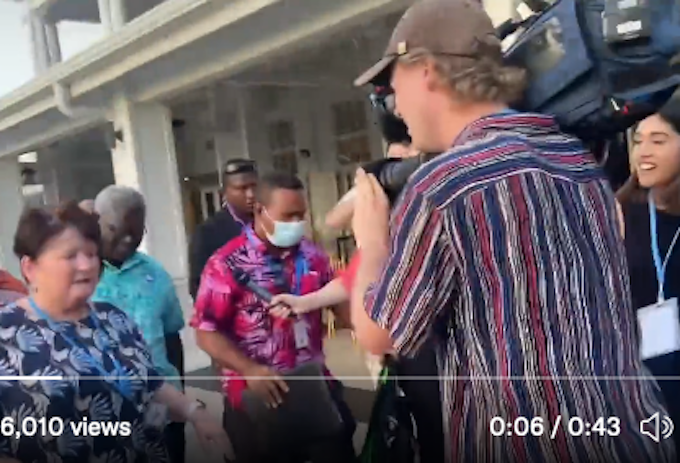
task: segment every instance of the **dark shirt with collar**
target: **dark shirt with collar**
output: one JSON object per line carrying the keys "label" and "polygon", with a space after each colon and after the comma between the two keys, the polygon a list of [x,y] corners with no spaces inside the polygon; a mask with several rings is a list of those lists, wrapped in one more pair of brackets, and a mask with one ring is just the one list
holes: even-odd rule
{"label": "dark shirt with collar", "polygon": [[206,264],[210,257],[219,249],[233,239],[241,235],[244,224],[227,205],[223,210],[218,212],[212,217],[199,226],[197,228],[192,236],[189,248],[189,288],[191,296],[195,301],[200,284],[201,275]]}

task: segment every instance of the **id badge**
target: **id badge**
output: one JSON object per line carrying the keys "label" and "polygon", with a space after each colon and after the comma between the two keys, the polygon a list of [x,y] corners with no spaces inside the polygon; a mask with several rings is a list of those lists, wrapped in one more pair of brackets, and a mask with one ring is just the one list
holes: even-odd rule
{"label": "id badge", "polygon": [[150,427],[158,429],[163,429],[167,425],[168,415],[168,410],[166,405],[155,402],[151,402],[148,406],[146,411],[145,418],[145,424]]}
{"label": "id badge", "polygon": [[295,344],[297,349],[303,349],[309,347],[309,336],[308,332],[307,323],[302,319],[295,321],[294,326]]}
{"label": "id badge", "polygon": [[677,297],[639,309],[637,312],[638,323],[640,328],[641,338],[640,353],[642,360],[645,360],[657,357],[680,350],[680,321],[678,311],[678,302]]}

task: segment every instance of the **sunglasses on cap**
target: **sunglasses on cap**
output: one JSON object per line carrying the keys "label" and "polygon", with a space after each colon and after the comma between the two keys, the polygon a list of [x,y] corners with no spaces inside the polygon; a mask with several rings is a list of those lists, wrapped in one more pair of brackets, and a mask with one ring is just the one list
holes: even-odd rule
{"label": "sunglasses on cap", "polygon": [[388,86],[376,86],[373,92],[369,96],[372,105],[375,109],[392,114],[395,112],[395,98],[393,89]]}
{"label": "sunglasses on cap", "polygon": [[239,160],[237,161],[231,161],[225,164],[223,172],[228,175],[241,173],[245,173],[256,172],[256,165],[255,161],[249,160]]}

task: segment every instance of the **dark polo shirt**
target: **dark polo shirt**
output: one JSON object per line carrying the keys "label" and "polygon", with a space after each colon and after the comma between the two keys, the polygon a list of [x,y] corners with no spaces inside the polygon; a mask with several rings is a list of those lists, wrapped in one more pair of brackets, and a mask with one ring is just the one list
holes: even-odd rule
{"label": "dark polo shirt", "polygon": [[191,296],[195,300],[197,295],[203,270],[207,262],[212,255],[216,251],[233,239],[241,235],[244,224],[227,206],[202,224],[196,229],[191,239],[189,250],[189,288]]}

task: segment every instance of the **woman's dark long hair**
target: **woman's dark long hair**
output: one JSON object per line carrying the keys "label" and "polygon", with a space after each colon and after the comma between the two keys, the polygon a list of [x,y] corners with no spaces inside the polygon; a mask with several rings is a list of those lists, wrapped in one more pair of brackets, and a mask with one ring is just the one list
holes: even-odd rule
{"label": "woman's dark long hair", "polygon": [[387,111],[382,110],[380,111],[376,111],[376,115],[379,128],[384,139],[387,144],[398,143],[406,145],[411,145],[411,137],[409,136],[408,129],[404,122],[399,118],[393,114]]}
{"label": "woman's dark long hair", "polygon": [[[630,203],[641,203],[646,201],[647,191],[640,186],[635,168],[631,163],[631,174],[628,180],[617,192],[617,200],[623,205]],[[674,97],[665,105],[661,108],[657,114],[659,116],[672,127],[675,132],[680,135],[680,98]],[[680,214],[680,175],[665,192],[664,202],[667,206],[668,212],[676,214]],[[630,155],[632,160],[632,149]]]}

